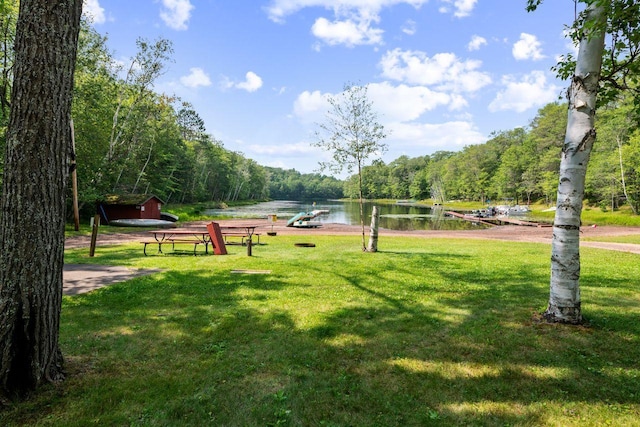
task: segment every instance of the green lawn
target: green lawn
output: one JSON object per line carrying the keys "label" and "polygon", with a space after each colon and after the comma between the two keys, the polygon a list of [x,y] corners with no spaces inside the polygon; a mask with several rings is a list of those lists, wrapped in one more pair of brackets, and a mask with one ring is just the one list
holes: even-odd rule
{"label": "green lawn", "polygon": [[588,241],[613,242],[616,243],[621,243],[640,244],[640,235],[627,235],[625,236],[609,236],[587,237],[581,237],[581,240]]}
{"label": "green lawn", "polygon": [[[582,283],[583,314],[591,324],[581,327],[543,324],[536,320],[548,299],[550,247],[542,244],[418,238],[380,238],[378,254],[361,253],[358,236],[318,236],[267,236],[248,258],[244,247],[231,246],[229,256],[143,256],[139,243],[99,250],[95,258],[88,258],[85,251],[68,251],[67,262],[86,262],[166,269],[163,273],[131,280],[86,295],[64,298],[60,341],[67,360],[69,377],[63,385],[46,387],[37,395],[0,413],[0,425],[59,426],[117,425],[122,426],[305,426],[546,425],[563,426],[640,425],[640,282],[637,255],[582,248]],[[231,274],[234,269],[271,270],[271,274]],[[315,242],[316,248],[294,248],[299,241]]]}

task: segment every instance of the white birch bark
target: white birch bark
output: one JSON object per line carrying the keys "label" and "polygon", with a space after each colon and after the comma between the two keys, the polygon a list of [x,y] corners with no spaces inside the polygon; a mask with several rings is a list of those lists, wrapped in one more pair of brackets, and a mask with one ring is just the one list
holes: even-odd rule
{"label": "white birch bark", "polygon": [[[569,105],[567,131],[561,157],[560,176],[557,197],[557,208],[554,221],[551,262],[550,296],[548,308],[544,314],[545,318],[550,321],[576,324],[582,322],[579,279],[580,275],[580,265],[579,238],[586,169],[596,135],[594,124],[596,101],[604,47],[604,32],[583,35],[580,45],[575,71],[569,91]],[[593,3],[587,10],[589,22],[602,22],[605,18],[604,10]]]}
{"label": "white birch bark", "polygon": [[370,233],[368,245],[367,250],[369,252],[378,252],[378,241],[379,219],[379,211],[377,206],[373,206],[372,211],[371,218]]}

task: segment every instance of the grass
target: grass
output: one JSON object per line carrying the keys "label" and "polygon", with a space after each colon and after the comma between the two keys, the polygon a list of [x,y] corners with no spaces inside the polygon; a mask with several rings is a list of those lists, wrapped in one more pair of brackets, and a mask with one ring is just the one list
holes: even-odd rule
{"label": "grass", "polygon": [[[160,268],[165,272],[113,285],[85,295],[64,298],[60,342],[70,374],[62,385],[45,387],[37,395],[0,412],[0,425],[59,426],[115,425],[144,426],[219,425],[232,426],[293,426],[560,425],[565,426],[640,425],[640,300],[637,255],[583,248],[582,290],[583,312],[590,326],[578,327],[544,324],[535,320],[548,301],[549,247],[543,244],[381,237],[379,254],[361,253],[358,236],[305,236],[316,248],[294,248],[301,236],[266,237],[249,258],[244,247],[231,246],[229,256],[143,256],[139,244],[101,248],[93,259],[83,250],[68,251],[66,261]],[[233,269],[270,270],[271,274],[230,274]]]}
{"label": "grass", "polygon": [[640,244],[640,235],[626,235],[622,236],[609,236],[587,237],[581,237],[581,240],[588,241],[610,242],[619,243]]}

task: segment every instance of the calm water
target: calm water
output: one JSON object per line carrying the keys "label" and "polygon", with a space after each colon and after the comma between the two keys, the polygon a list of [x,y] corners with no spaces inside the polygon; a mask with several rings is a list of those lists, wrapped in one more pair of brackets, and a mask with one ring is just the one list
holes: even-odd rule
{"label": "calm water", "polygon": [[[309,202],[287,201],[271,201],[252,205],[226,209],[214,209],[205,211],[207,215],[237,218],[262,218],[266,219],[268,215],[275,214],[280,219],[288,219],[300,212],[309,212],[315,210],[328,210],[329,214],[321,214],[315,220],[327,223],[338,223],[350,225],[360,225],[359,202],[326,201],[313,203]],[[470,222],[444,216],[444,210],[440,208],[434,209],[426,206],[387,204],[377,204],[380,215],[379,227],[387,229],[400,230],[443,230],[476,229],[479,227]],[[364,204],[365,226],[370,224],[371,213],[373,204],[368,202]]]}

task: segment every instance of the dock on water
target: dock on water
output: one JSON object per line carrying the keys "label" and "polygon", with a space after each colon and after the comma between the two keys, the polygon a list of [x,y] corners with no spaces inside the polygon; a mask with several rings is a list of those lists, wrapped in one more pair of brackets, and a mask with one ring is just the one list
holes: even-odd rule
{"label": "dock on water", "polygon": [[500,215],[501,216],[482,217],[467,215],[453,211],[447,211],[446,214],[460,219],[489,226],[508,225],[530,226],[535,227],[551,227],[552,225],[547,223],[533,222]]}

